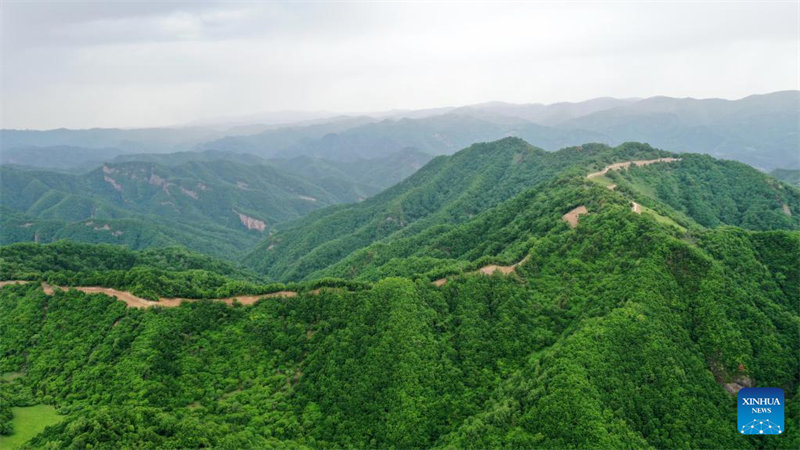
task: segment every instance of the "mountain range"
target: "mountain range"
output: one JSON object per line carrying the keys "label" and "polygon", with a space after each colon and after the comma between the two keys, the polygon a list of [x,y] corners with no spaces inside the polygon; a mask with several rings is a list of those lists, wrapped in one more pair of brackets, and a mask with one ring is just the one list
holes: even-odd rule
{"label": "mountain range", "polygon": [[705,153],[718,158],[738,160],[763,170],[800,168],[800,138],[797,133],[800,120],[800,91],[782,91],[734,100],[657,97],[638,99],[600,98],[578,103],[534,104],[512,104],[497,102],[458,107],[415,111],[378,112],[355,116],[334,116],[302,122],[261,124],[130,130],[114,129],[70,130],[0,130],[0,163],[56,169],[89,169],[122,154],[209,150],[252,154],[268,158],[310,156],[336,161],[377,158],[409,148],[434,155],[450,154],[475,142],[490,141],[509,136],[519,137],[550,151],[590,142],[616,145],[628,141],[638,141],[679,152]]}
{"label": "mountain range", "polygon": [[0,243],[31,241],[45,243],[60,239],[124,245],[134,249],[178,245],[220,257],[236,258],[281,225],[327,205],[363,200],[413,172],[428,160],[430,156],[417,152],[405,152],[376,159],[356,161],[345,165],[308,157],[270,161],[251,155],[214,152],[187,152],[170,154],[122,155],[85,174],[75,174],[7,166],[0,167],[0,208],[3,212],[0,222]]}
{"label": "mountain range", "polygon": [[[367,199],[305,211],[296,196],[316,195],[332,204],[337,198],[313,182],[320,174],[344,172],[348,164],[303,158],[295,178],[273,167],[234,160],[184,161],[187,155],[155,156],[150,160],[108,163],[85,176],[4,167],[4,203],[33,215],[114,214],[127,211],[169,218],[176,224],[209,224],[229,230],[238,218],[227,212],[231,204],[266,203],[275,192],[274,217],[283,212],[286,222],[260,238],[250,251],[227,254],[228,262],[179,248],[133,251],[119,246],[64,241],[46,244],[18,243],[0,247],[0,397],[0,440],[33,408],[48,412],[51,421],[24,442],[29,447],[222,447],[231,448],[310,447],[494,448],[645,447],[796,448],[800,443],[800,343],[800,190],[745,164],[694,153],[679,153],[632,142],[614,146],[592,143],[548,151],[511,136],[434,157],[413,174]],[[786,426],[782,436],[746,436],[736,428],[736,392],[751,385],[781,387],[787,397]],[[204,192],[219,192],[218,211],[199,206]],[[240,174],[254,191],[236,189]]]}

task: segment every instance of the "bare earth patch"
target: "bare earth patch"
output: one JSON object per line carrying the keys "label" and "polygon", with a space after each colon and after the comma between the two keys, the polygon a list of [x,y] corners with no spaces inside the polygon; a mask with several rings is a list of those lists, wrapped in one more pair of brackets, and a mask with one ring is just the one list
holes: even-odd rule
{"label": "bare earth patch", "polygon": [[641,214],[642,212],[641,205],[635,202],[631,202],[631,207],[632,211],[638,214]]}
{"label": "bare earth patch", "polygon": [[515,266],[486,265],[478,270],[481,274],[491,275],[497,271],[500,271],[501,273],[506,275],[512,273],[514,270]]}
{"label": "bare earth patch", "polygon": [[512,265],[508,266],[492,265],[488,265],[481,268],[478,272],[484,274],[491,275],[498,271],[505,275],[515,272],[516,268],[526,262],[530,259],[530,253],[523,258],[523,259],[516,263]]}
{"label": "bare earth patch", "polygon": [[8,285],[16,285],[27,284],[28,282],[29,281],[21,280],[10,280],[6,281],[0,281],[0,288],[1,288]]}
{"label": "bare earth patch", "polygon": [[[476,273],[486,275],[491,275],[498,271],[505,275],[508,275],[515,272],[517,267],[527,262],[530,258],[530,254],[528,254],[520,261],[512,265],[506,266],[496,265],[494,264],[485,266],[472,273]],[[441,287],[447,283],[448,279],[445,277],[433,281],[432,284],[437,287]]]}
{"label": "bare earth patch", "polygon": [[783,204],[782,207],[783,212],[788,216],[792,216],[791,210],[787,204]]}
{"label": "bare earth patch", "polygon": [[43,290],[45,294],[49,295],[53,295],[54,291],[54,290],[50,285],[45,282],[42,282],[41,285]]}
{"label": "bare earth patch", "polygon": [[568,222],[571,227],[574,228],[578,225],[578,217],[583,214],[588,214],[587,208],[583,205],[581,205],[568,212],[562,216],[562,219],[567,222]]}

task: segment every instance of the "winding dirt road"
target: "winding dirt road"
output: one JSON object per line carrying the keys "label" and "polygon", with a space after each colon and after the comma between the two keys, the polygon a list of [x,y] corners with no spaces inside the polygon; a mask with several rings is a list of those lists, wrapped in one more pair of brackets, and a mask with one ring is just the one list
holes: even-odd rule
{"label": "winding dirt road", "polygon": [[588,179],[605,175],[608,171],[613,170],[628,169],[631,165],[638,166],[645,166],[657,163],[666,163],[680,161],[681,158],[664,157],[666,158],[659,158],[651,160],[635,160],[616,163],[608,165],[601,171],[591,173],[587,175]]}
{"label": "winding dirt road", "polygon": [[[41,285],[45,294],[49,295],[53,295],[56,290],[62,290],[75,289],[88,294],[104,294],[124,302],[128,307],[137,308],[162,307],[176,307],[185,302],[191,302],[202,301],[198,299],[180,298],[161,298],[157,301],[153,301],[139,297],[127,291],[122,291],[115,289],[96,286],[69,287],[59,286],[51,286],[43,281]],[[235,300],[244,305],[251,305],[264,298],[289,297],[293,297],[297,296],[297,292],[291,291],[280,291],[272,293],[259,295],[243,296],[234,296],[225,298],[211,299],[211,301],[217,301],[232,305]],[[11,280],[7,281],[0,281],[0,288],[7,285],[20,284],[25,284],[30,282],[22,280]]]}

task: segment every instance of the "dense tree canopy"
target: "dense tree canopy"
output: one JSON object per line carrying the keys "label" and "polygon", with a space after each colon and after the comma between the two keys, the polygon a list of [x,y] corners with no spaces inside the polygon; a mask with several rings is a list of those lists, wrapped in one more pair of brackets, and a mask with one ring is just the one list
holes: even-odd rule
{"label": "dense tree canopy", "polygon": [[[270,257],[254,265],[259,273],[176,248],[135,252],[120,247],[62,242],[46,245],[22,244],[0,247],[0,274],[3,279],[25,279],[71,286],[98,284],[149,296],[214,297],[292,289],[298,296],[265,298],[250,306],[198,300],[175,307],[131,308],[105,295],[66,290],[47,295],[37,282],[0,287],[0,435],[14,432],[13,407],[53,404],[64,419],[32,438],[31,447],[180,448],[358,447],[363,448],[611,447],[800,448],[800,251],[797,216],[784,213],[797,207],[798,190],[741,165],[689,155],[679,162],[631,168],[588,180],[586,174],[616,162],[670,155],[637,143],[613,149],[595,144],[549,154],[514,139],[476,145],[451,159],[439,157],[400,185],[362,203],[315,212],[253,252]],[[737,433],[735,387],[745,385],[781,387],[787,398],[786,432],[782,436],[750,437]],[[579,206],[586,208],[573,228],[561,216]],[[507,273],[481,273],[490,264],[502,265]]]}

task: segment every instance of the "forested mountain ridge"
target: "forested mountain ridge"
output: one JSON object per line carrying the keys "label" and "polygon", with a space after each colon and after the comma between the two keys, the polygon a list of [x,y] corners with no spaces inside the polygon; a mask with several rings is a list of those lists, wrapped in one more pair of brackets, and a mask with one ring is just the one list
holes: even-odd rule
{"label": "forested mountain ridge", "polygon": [[[800,221],[791,211],[800,211],[800,195],[796,189],[778,182],[741,163],[719,161],[699,155],[683,155],[679,162],[638,167],[625,171],[611,171],[601,178],[586,179],[586,175],[612,163],[678,156],[643,144],[629,143],[613,148],[598,144],[589,144],[547,153],[513,137],[491,143],[476,144],[450,157],[439,157],[399,185],[357,205],[343,205],[314,212],[287,229],[268,238],[245,259],[246,264],[278,280],[296,280],[326,275],[345,277],[359,276],[367,259],[370,265],[387,263],[393,258],[416,258],[418,267],[441,267],[455,262],[452,245],[470,250],[457,255],[492,256],[506,258],[510,253],[509,238],[515,234],[507,229],[522,212],[533,211],[529,224],[549,215],[550,227],[561,225],[560,216],[581,203],[578,199],[594,186],[615,186],[608,193],[597,190],[583,202],[632,201],[645,206],[647,214],[681,227],[699,228],[727,224],[753,229],[798,229]],[[448,235],[471,244],[458,246],[453,242],[435,251],[430,244],[434,240],[453,241]],[[523,192],[532,204],[514,196]],[[371,274],[370,279],[387,275],[383,272]],[[492,234],[481,244],[475,239]],[[528,238],[520,236],[520,243]]]}

